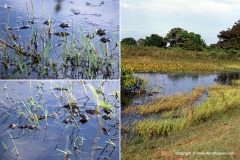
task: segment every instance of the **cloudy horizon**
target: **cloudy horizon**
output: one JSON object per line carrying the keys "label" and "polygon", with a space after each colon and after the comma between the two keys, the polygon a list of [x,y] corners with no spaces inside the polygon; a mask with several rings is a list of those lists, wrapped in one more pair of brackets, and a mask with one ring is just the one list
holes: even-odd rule
{"label": "cloudy horizon", "polygon": [[144,38],[152,34],[157,34],[163,37],[173,28],[179,27],[188,31],[200,34],[207,44],[217,43],[218,39],[217,36],[221,30],[225,30],[232,27],[240,18],[240,0],[173,0],[151,0],[147,1],[139,0],[121,0],[121,39],[128,37],[132,37],[136,39]]}

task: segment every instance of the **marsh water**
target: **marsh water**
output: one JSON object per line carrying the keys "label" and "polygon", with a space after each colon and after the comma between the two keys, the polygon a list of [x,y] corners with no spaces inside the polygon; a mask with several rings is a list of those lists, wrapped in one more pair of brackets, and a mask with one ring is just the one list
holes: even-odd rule
{"label": "marsh water", "polygon": [[61,0],[54,1],[38,0],[26,0],[22,1],[8,0],[1,0],[0,5],[0,18],[1,22],[0,31],[0,51],[1,59],[0,67],[1,79],[25,79],[29,78],[34,79],[60,79],[64,78],[75,79],[83,78],[86,79],[115,79],[119,77],[119,50],[118,46],[119,34],[119,0],[97,0],[93,1]]}
{"label": "marsh water", "polygon": [[[121,99],[121,105],[123,111],[126,106],[133,106],[137,107],[140,105],[145,104],[152,101],[156,97],[172,95],[179,93],[184,93],[191,92],[195,87],[202,86],[209,86],[215,84],[220,84],[224,85],[227,84],[231,84],[231,81],[235,79],[240,79],[240,73],[221,73],[211,74],[205,75],[207,74],[189,73],[171,73],[167,74],[157,73],[143,73],[139,74],[134,74],[134,76],[144,78],[147,80],[146,88],[146,92],[140,94],[132,93],[122,94]],[[157,114],[141,115],[133,113],[126,113],[122,112],[121,117],[121,121],[122,125],[131,125],[134,121],[147,119],[151,118],[152,119],[157,119],[161,118],[161,115]],[[202,96],[194,103],[196,105],[204,101],[207,97],[207,93],[204,92]]]}
{"label": "marsh water", "polygon": [[[146,103],[150,101],[155,97],[171,95],[182,92],[188,92],[192,91],[195,87],[202,86],[209,86],[215,83],[222,84],[230,84],[233,79],[239,79],[240,77],[240,73],[220,73],[210,74],[188,73],[171,73],[167,74],[157,73],[140,73],[138,74],[134,74],[134,76],[144,78],[147,80],[146,88],[146,92],[141,94],[127,94],[122,96],[123,100],[124,98],[128,99],[125,103],[124,101],[123,107],[125,106],[140,105]],[[130,97],[131,100],[129,100]]]}
{"label": "marsh water", "polygon": [[[56,160],[63,159],[67,160],[92,159],[110,159],[115,160],[119,159],[119,97],[115,95],[119,92],[118,81],[105,82],[101,81],[92,82],[74,81],[0,81],[0,137],[0,159],[9,160],[14,159],[35,160],[39,159],[44,160]],[[103,100],[105,104],[111,105],[111,113],[105,113],[101,107],[97,114],[89,114],[91,110],[95,111],[99,100]],[[75,109],[66,107],[71,103],[75,103],[77,107]],[[86,121],[82,121],[80,115],[84,115],[88,117]],[[97,94],[91,89],[92,87],[97,90]],[[14,128],[13,124],[17,125]],[[46,116],[43,118],[39,117]]]}

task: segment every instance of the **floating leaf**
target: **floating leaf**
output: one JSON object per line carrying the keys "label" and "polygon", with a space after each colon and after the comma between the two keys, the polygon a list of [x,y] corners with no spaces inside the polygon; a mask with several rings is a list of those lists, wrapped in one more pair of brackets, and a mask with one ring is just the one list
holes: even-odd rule
{"label": "floating leaf", "polygon": [[53,34],[60,37],[66,37],[70,35],[69,33],[65,32],[57,32]]}

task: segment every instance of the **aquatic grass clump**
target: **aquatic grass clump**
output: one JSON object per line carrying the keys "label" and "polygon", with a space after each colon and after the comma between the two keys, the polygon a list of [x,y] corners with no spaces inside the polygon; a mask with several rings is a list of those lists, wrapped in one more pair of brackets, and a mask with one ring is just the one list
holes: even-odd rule
{"label": "aquatic grass clump", "polygon": [[179,93],[179,94],[162,97],[156,98],[151,102],[144,105],[142,105],[138,107],[134,106],[130,106],[124,109],[124,112],[127,113],[131,112],[135,112],[138,114],[144,115],[146,114],[159,113],[168,110],[177,109],[181,107],[186,107],[191,105],[196,101],[197,101],[200,96],[205,92],[207,88],[205,87],[197,87],[190,93]]}
{"label": "aquatic grass clump", "polygon": [[210,118],[215,114],[221,114],[233,108],[240,106],[240,99],[239,101],[240,92],[239,88],[235,86],[229,86],[231,85],[224,86],[218,85],[214,85],[209,88],[208,98],[205,101],[194,108],[193,115],[191,122],[192,124],[196,124],[206,120]]}
{"label": "aquatic grass clump", "polygon": [[180,118],[177,119],[173,119],[157,120],[152,119],[148,120],[141,121],[133,124],[135,127],[135,129],[136,133],[145,138],[152,137],[150,136],[157,135],[168,135],[170,132],[179,131],[186,127],[186,119]]}
{"label": "aquatic grass clump", "polygon": [[34,126],[39,126],[39,122],[40,118],[39,114],[43,114],[44,115],[44,119],[46,119],[46,125],[47,123],[48,111],[47,107],[44,108],[43,104],[34,98],[35,97],[30,96],[26,98],[28,99],[20,99],[20,97],[18,101],[16,101],[17,108],[16,109],[16,113],[20,115],[19,116],[26,119],[28,123],[29,123]]}

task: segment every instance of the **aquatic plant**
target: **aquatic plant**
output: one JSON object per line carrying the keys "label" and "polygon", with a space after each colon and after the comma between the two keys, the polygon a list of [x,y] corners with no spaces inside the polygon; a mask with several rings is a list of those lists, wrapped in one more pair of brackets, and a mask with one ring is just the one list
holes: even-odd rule
{"label": "aquatic plant", "polygon": [[18,157],[20,155],[17,148],[14,140],[10,132],[8,131],[10,137],[13,143],[14,147],[13,151],[14,150],[15,150],[17,154]]}

